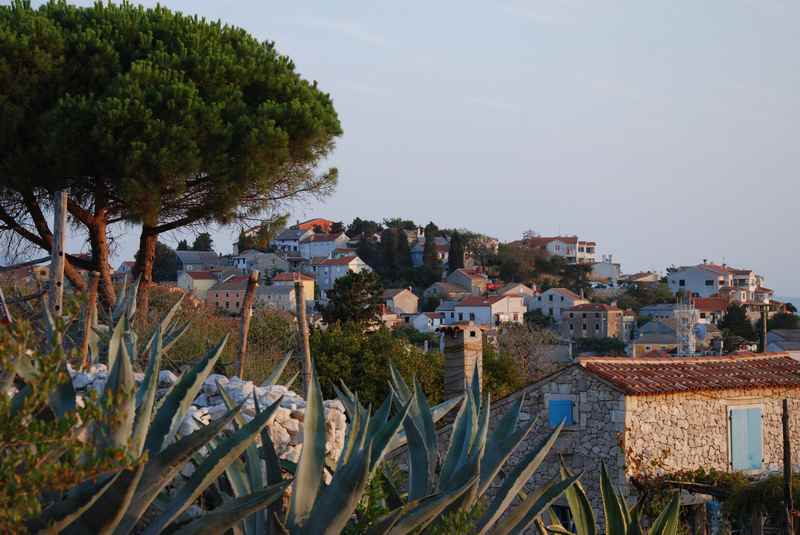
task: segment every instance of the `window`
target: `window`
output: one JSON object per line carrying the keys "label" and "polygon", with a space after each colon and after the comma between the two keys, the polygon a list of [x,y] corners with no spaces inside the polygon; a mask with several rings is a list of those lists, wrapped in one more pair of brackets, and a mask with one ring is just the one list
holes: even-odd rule
{"label": "window", "polygon": [[519,319],[519,314],[517,313],[513,313],[513,319],[514,321],[518,321]]}
{"label": "window", "polygon": [[570,312],[569,314],[569,318],[572,318],[570,319],[574,318],[574,313]]}
{"label": "window", "polygon": [[600,328],[599,324],[595,324],[595,331],[598,332],[599,332]]}
{"label": "window", "polygon": [[685,279],[680,279],[678,282],[680,287],[685,287],[686,285],[686,283]]}
{"label": "window", "polygon": [[470,337],[476,337],[476,331],[472,330],[470,332]]}
{"label": "window", "polygon": [[572,323],[570,323],[569,326],[569,330],[572,331],[574,330],[574,327]]}
{"label": "window", "polygon": [[548,419],[550,427],[557,427],[564,420],[565,426],[574,425],[573,409],[574,405],[574,401],[570,399],[550,399],[548,402]]}
{"label": "window", "polygon": [[553,296],[552,294],[548,296],[549,301],[552,302],[553,300]]}
{"label": "window", "polygon": [[463,321],[463,313],[458,313],[458,319],[459,321]]}
{"label": "window", "polygon": [[230,304],[227,300],[225,303],[225,307],[226,309],[230,307]]}
{"label": "window", "polygon": [[762,427],[762,407],[751,407],[730,407],[729,412],[730,454],[730,462],[733,470],[761,470],[763,458]]}
{"label": "window", "polygon": [[584,323],[582,325],[582,330],[586,331],[585,330],[587,329],[587,325],[588,324]]}
{"label": "window", "polygon": [[600,313],[595,313],[595,317],[598,318],[600,318]]}
{"label": "window", "polygon": [[469,319],[472,321],[476,320],[475,319],[475,315],[474,313],[470,313],[469,315]]}
{"label": "window", "polygon": [[710,280],[705,280],[705,286],[712,286],[714,285],[714,281],[709,279]]}

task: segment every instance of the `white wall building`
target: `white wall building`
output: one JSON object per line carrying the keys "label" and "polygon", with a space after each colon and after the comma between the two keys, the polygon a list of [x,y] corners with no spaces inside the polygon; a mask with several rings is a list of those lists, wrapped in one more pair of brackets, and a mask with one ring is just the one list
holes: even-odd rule
{"label": "white wall building", "polygon": [[510,322],[523,324],[526,310],[522,297],[510,295],[504,296],[491,296],[487,297],[475,296],[468,296],[454,305],[454,322],[449,321],[446,323],[456,323],[464,321],[472,321],[477,325],[481,325],[494,327],[500,324]]}
{"label": "white wall building", "polygon": [[310,259],[313,258],[326,258],[331,257],[333,252],[338,248],[345,247],[349,239],[345,233],[312,234],[303,238],[299,244],[299,254],[304,258]]}
{"label": "white wall building", "polygon": [[349,256],[351,257],[327,258],[317,261],[311,263],[312,274],[319,289],[321,303],[327,301],[327,291],[332,288],[336,280],[346,275],[351,272],[358,273],[364,271],[371,271],[373,269],[357,256]]}
{"label": "white wall building", "polygon": [[546,316],[552,317],[555,323],[559,323],[562,316],[562,312],[575,306],[590,303],[587,299],[582,298],[573,292],[565,288],[551,288],[538,295],[529,303],[528,310],[532,312],[537,310]]}

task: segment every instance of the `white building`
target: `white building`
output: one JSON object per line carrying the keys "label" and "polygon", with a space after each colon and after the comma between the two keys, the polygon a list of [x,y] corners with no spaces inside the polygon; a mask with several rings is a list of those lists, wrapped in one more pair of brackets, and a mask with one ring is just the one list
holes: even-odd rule
{"label": "white building", "polygon": [[559,323],[562,316],[562,312],[575,306],[590,303],[587,299],[582,298],[573,292],[565,288],[551,288],[536,296],[530,303],[528,307],[529,311],[540,311],[543,315],[552,317],[555,323]]}
{"label": "white building", "polygon": [[274,253],[269,253],[251,249],[247,249],[232,258],[233,266],[243,273],[249,272],[252,268],[258,270],[268,276],[270,276],[278,272],[286,272],[289,268],[288,262],[280,256]]}
{"label": "white building", "polygon": [[329,258],[312,261],[311,266],[312,274],[319,289],[320,297],[320,301],[327,302],[327,291],[333,288],[335,281],[351,272],[356,273],[373,270],[366,263],[357,256],[349,256],[351,257]]}
{"label": "white building", "polygon": [[313,234],[313,230],[309,229],[291,228],[282,231],[269,243],[274,249],[293,256],[299,255],[300,244],[301,240]]}
{"label": "white building", "polygon": [[288,312],[292,313],[296,313],[296,305],[295,292],[293,287],[286,285],[273,285],[266,286],[259,286],[256,291],[255,304],[256,306]]}
{"label": "white building", "polygon": [[613,261],[612,255],[603,255],[602,260],[593,264],[591,273],[589,277],[592,281],[604,283],[612,287],[618,287],[621,274],[621,264]]}
{"label": "white building", "polygon": [[587,241],[579,240],[577,236],[561,236],[549,237],[533,236],[524,240],[527,246],[533,248],[537,248],[545,250],[549,255],[563,257],[568,263],[591,263],[595,262],[596,243],[592,241]]}
{"label": "white building", "polygon": [[[485,297],[477,296],[468,296],[455,304],[454,309],[454,315],[455,323],[464,321],[471,321],[478,325],[495,327],[502,323],[523,323],[526,310],[522,297],[510,295]],[[449,321],[445,323],[454,323]]]}
{"label": "white building", "polygon": [[440,312],[423,312],[410,317],[408,323],[416,329],[417,331],[425,333],[431,333],[436,331],[443,323],[444,317],[444,313]]}
{"label": "white building", "polygon": [[334,251],[338,248],[345,247],[349,239],[345,233],[327,233],[323,234],[313,234],[306,236],[300,240],[299,247],[299,254],[304,258],[308,259],[320,257],[325,258],[331,257]]}

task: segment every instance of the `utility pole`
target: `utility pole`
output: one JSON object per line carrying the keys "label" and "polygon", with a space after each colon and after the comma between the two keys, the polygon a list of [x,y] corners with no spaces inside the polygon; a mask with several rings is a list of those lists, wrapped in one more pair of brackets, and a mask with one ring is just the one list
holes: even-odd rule
{"label": "utility pole", "polygon": [[794,508],[792,490],[792,463],[791,452],[790,429],[790,412],[788,399],[783,399],[782,421],[783,443],[783,466],[784,488],[784,501],[786,512],[786,535],[794,535]]}
{"label": "utility pole", "polygon": [[67,190],[61,190],[53,194],[54,218],[50,271],[50,281],[48,301],[54,316],[61,316],[63,313],[63,302],[65,255],[64,249],[67,211]]}
{"label": "utility pole", "polygon": [[242,306],[240,329],[240,343],[238,359],[238,375],[240,379],[244,380],[244,367],[247,349],[250,323],[252,317],[255,294],[258,284],[260,274],[258,270],[253,269],[250,273]]}
{"label": "utility pole", "polygon": [[296,305],[296,312],[300,337],[300,343],[302,344],[303,356],[302,377],[303,375],[303,390],[304,398],[307,399],[310,388],[311,373],[312,367],[308,325],[306,311],[306,305],[304,297],[304,289],[298,273],[295,273],[294,277],[295,281],[294,285]]}
{"label": "utility pole", "polygon": [[768,322],[768,312],[770,307],[769,303],[765,303],[760,305],[761,317],[761,325],[760,348],[760,352],[763,353],[767,351],[767,344]]}

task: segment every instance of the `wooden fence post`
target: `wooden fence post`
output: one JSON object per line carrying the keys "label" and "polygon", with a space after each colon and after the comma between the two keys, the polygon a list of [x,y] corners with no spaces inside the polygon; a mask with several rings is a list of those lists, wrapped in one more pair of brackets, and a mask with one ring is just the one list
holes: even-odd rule
{"label": "wooden fence post", "polygon": [[66,222],[67,212],[67,194],[66,190],[61,190],[53,194],[54,216],[54,223],[51,255],[49,297],[49,304],[54,316],[61,316],[63,313],[63,302],[65,255],[64,247],[65,243]]}
{"label": "wooden fence post", "polygon": [[248,342],[249,328],[253,310],[253,305],[255,298],[255,294],[258,284],[260,274],[258,270],[251,270],[248,280],[245,296],[243,302],[240,329],[241,338],[238,359],[238,376],[244,381],[244,367]]}
{"label": "wooden fence post", "polygon": [[309,331],[306,312],[306,307],[303,284],[296,273],[294,286],[296,305],[296,312],[300,337],[299,341],[302,345],[303,355],[303,364],[302,368],[303,384],[303,391],[304,399],[308,399],[308,393],[310,389],[310,385],[312,365],[309,336]]}

